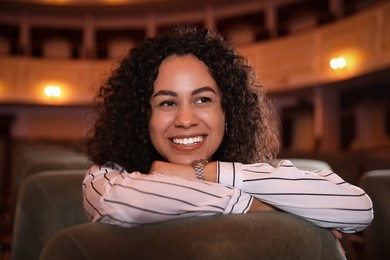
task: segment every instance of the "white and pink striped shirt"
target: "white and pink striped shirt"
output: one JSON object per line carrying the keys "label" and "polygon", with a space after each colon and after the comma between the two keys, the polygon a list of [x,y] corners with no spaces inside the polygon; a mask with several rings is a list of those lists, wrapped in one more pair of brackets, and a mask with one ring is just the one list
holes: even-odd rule
{"label": "white and pink striped shirt", "polygon": [[371,200],[363,190],[344,181],[336,174],[327,170],[320,170],[311,172],[299,170],[289,160],[282,160],[276,168],[264,163],[249,164],[218,162],[217,183],[189,179],[161,174],[142,174],[138,172],[129,173],[119,166],[92,166],[87,173],[83,182],[84,206],[85,211],[92,221],[97,221],[129,227],[187,217],[223,214],[243,214],[248,212],[254,197],[283,211],[296,215],[324,228],[333,228],[348,233],[360,231],[367,227],[373,219],[373,210]]}

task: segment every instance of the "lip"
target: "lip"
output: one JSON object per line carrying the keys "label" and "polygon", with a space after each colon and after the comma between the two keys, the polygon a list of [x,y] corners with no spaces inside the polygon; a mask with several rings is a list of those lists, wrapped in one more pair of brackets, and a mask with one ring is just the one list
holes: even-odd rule
{"label": "lip", "polygon": [[[177,136],[169,138],[170,143],[171,145],[175,150],[189,152],[189,151],[193,151],[199,149],[204,144],[207,137],[206,135],[192,135],[190,136]],[[204,139],[200,142],[192,144],[178,144],[173,142],[173,139],[186,139],[200,137],[200,136]]]}

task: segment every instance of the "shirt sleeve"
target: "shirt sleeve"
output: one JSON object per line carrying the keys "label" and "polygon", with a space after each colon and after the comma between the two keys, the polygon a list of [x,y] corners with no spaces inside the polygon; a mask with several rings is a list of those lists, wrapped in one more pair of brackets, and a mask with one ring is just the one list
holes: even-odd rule
{"label": "shirt sleeve", "polygon": [[247,213],[252,202],[253,197],[236,188],[227,185],[177,177],[160,174],[152,174],[148,175],[137,172],[129,173],[117,165],[100,167],[95,165],[90,168],[83,181],[83,200],[85,212],[93,222],[102,222],[129,227],[187,217],[222,214]]}
{"label": "shirt sleeve", "polygon": [[334,228],[346,233],[352,233],[360,231],[367,227],[371,222],[373,218],[373,212],[372,203],[368,195],[360,188],[347,183],[335,173],[325,170],[320,170],[312,172],[299,170],[289,160],[282,160],[277,167],[273,167],[268,164],[263,163],[255,164],[249,164],[218,162],[217,182],[235,187],[283,211],[288,212],[301,217],[319,226],[326,228]]}

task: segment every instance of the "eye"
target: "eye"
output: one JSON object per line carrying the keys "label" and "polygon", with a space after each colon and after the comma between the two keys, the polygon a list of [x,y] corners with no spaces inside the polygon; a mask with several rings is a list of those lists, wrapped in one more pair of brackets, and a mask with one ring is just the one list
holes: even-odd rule
{"label": "eye", "polygon": [[175,102],[174,102],[170,100],[165,100],[167,101],[163,101],[160,103],[159,104],[160,107],[167,107],[176,106]]}
{"label": "eye", "polygon": [[210,103],[211,102],[211,98],[207,97],[201,97],[197,99],[195,103],[198,104]]}

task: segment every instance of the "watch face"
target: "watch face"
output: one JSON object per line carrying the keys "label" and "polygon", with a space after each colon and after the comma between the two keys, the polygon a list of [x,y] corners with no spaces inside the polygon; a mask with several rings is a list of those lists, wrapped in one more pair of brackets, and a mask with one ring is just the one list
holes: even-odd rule
{"label": "watch face", "polygon": [[208,160],[204,159],[198,159],[200,160],[196,160],[191,163],[192,168],[193,167],[200,166],[205,166],[208,162]]}

